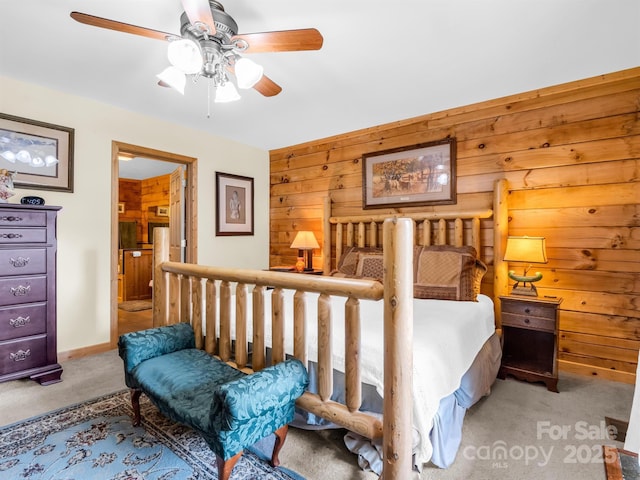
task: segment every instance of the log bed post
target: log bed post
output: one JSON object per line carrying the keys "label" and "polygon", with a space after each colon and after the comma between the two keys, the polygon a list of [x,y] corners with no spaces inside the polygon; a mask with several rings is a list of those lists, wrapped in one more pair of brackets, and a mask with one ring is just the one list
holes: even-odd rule
{"label": "log bed post", "polygon": [[385,220],[383,229],[384,257],[384,383],[383,438],[383,479],[388,480],[404,480],[411,478],[412,466],[412,398],[413,354],[412,344],[413,338],[413,221],[407,218]]}
{"label": "log bed post", "polygon": [[328,196],[324,198],[323,213],[323,242],[322,240],[323,269],[324,275],[328,275],[331,270],[331,260],[332,256],[331,243],[331,224],[329,220],[331,216],[331,197]]}
{"label": "log bed post", "polygon": [[508,183],[506,179],[497,179],[494,188],[494,200],[493,200],[494,212],[494,299],[495,321],[497,333],[501,334],[501,313],[499,297],[508,293],[508,264],[503,260],[506,247],[506,241],[508,234]]}

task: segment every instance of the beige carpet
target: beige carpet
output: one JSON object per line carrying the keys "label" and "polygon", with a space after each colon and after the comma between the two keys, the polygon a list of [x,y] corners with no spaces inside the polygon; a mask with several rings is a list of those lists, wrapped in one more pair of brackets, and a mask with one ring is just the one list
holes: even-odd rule
{"label": "beige carpet", "polygon": [[123,302],[118,304],[118,308],[126,311],[133,312],[145,310],[152,308],[152,304],[151,300],[135,300]]}
{"label": "beige carpet", "polygon": [[[561,373],[558,393],[548,392],[544,386],[511,380],[496,380],[492,393],[466,413],[461,446],[454,464],[446,470],[426,466],[420,475],[414,474],[409,480],[554,480],[562,479],[602,480],[606,478],[603,462],[602,445],[606,443],[622,448],[622,442],[602,441],[600,430],[603,415],[626,420],[629,416],[633,395],[633,385],[622,384],[591,377]],[[122,363],[116,350],[63,362],[62,382],[43,387],[29,379],[0,383],[0,426],[125,388]],[[312,480],[377,480],[377,475],[359,470],[356,457],[345,449],[341,431],[312,432],[291,428],[280,456],[281,464]],[[499,460],[491,458],[501,446],[506,446],[508,458]],[[585,426],[595,430],[594,438],[583,439]],[[542,458],[542,447],[547,456]]]}

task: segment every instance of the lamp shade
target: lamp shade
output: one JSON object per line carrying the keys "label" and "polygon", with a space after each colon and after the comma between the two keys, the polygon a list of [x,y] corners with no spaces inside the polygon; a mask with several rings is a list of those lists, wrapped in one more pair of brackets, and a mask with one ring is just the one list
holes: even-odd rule
{"label": "lamp shade", "polygon": [[251,60],[246,58],[240,58],[235,65],[235,71],[238,87],[244,89],[252,88],[263,76],[263,67],[257,64]]}
{"label": "lamp shade", "polygon": [[202,54],[199,47],[194,41],[187,39],[182,39],[180,40],[170,42],[168,48],[168,58],[171,64],[186,74],[194,74],[201,71],[203,63]]}
{"label": "lamp shade", "polygon": [[229,80],[223,84],[217,87],[214,102],[217,103],[226,103],[236,101],[241,98],[237,90],[233,84]]}
{"label": "lamp shade", "polygon": [[312,231],[299,231],[290,247],[291,248],[302,250],[311,250],[320,247]]}
{"label": "lamp shade", "polygon": [[507,244],[504,259],[506,261],[511,261],[533,263],[547,263],[545,244],[545,237],[509,236],[507,239]]}
{"label": "lamp shade", "polygon": [[174,89],[184,95],[184,91],[186,83],[186,77],[184,73],[175,67],[171,66],[172,67],[168,67],[156,76],[160,81],[162,85],[168,86]]}

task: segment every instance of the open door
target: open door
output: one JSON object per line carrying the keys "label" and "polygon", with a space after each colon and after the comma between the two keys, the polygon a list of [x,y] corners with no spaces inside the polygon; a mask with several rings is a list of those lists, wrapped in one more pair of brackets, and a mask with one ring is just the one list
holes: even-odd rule
{"label": "open door", "polygon": [[[112,175],[111,188],[112,196],[111,219],[111,265],[110,348],[117,348],[120,327],[119,323],[120,311],[118,307],[118,290],[120,283],[119,267],[120,263],[119,240],[119,207],[120,159],[141,157],[139,158],[147,160],[171,163],[169,186],[169,216],[170,234],[176,239],[172,241],[171,261],[197,263],[197,158],[177,154],[112,140]],[[130,316],[139,316],[147,310],[140,312],[131,312]],[[147,321],[146,315],[143,321]],[[168,223],[163,219],[163,223]]]}
{"label": "open door", "polygon": [[186,243],[185,232],[185,198],[186,180],[185,176],[186,170],[184,166],[180,166],[170,174],[170,195],[169,199],[170,229],[170,249],[169,253],[170,261],[177,262],[185,262]]}

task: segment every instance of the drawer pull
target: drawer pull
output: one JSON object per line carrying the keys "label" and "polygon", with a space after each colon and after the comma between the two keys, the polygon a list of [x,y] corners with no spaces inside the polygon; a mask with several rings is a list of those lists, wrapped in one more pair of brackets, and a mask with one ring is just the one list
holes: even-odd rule
{"label": "drawer pull", "polygon": [[530,323],[530,319],[529,318],[525,318],[524,321],[524,323],[528,324]]}
{"label": "drawer pull", "polygon": [[19,285],[21,286],[16,287],[12,287],[10,290],[11,294],[15,296],[23,296],[27,295],[30,291],[31,289],[31,285],[25,286]]}
{"label": "drawer pull", "polygon": [[10,359],[16,362],[23,361],[27,359],[31,354],[30,348],[25,351],[23,350],[18,350],[18,351],[14,353],[10,353]]}
{"label": "drawer pull", "polygon": [[3,221],[14,222],[18,222],[23,221],[23,218],[21,217],[14,216],[10,215],[12,216],[4,216],[0,217],[0,220]]}
{"label": "drawer pull", "polygon": [[10,319],[9,322],[11,326],[16,328],[23,327],[30,323],[30,316],[25,316],[27,317],[18,316],[20,317]]}
{"label": "drawer pull", "polygon": [[24,257],[20,256],[16,259],[12,258],[10,260],[11,265],[16,268],[24,267],[28,265],[30,261],[30,257]]}
{"label": "drawer pull", "polygon": [[531,313],[530,312],[530,310],[527,306],[527,308],[525,308],[524,312],[527,314]]}
{"label": "drawer pull", "polygon": [[6,233],[0,235],[0,238],[14,239],[18,238],[22,238],[22,234],[8,233],[7,235]]}

